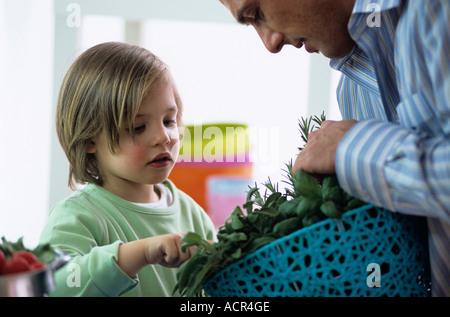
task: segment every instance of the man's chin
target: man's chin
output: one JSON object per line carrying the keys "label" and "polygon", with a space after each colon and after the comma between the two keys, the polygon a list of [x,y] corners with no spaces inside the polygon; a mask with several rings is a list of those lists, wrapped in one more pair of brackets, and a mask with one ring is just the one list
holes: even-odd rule
{"label": "man's chin", "polygon": [[321,50],[317,52],[319,52],[324,56],[330,59],[339,59],[344,57],[348,55],[353,49],[355,45],[354,45],[350,47],[342,47],[338,49],[332,50]]}

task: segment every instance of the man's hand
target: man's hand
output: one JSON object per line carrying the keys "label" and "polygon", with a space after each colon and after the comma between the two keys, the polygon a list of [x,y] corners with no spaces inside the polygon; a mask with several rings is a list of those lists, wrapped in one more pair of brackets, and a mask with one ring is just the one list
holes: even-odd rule
{"label": "man's hand", "polygon": [[333,121],[326,120],[322,123],[321,128],[310,133],[308,137],[308,141],[304,149],[299,154],[293,166],[293,172],[296,173],[301,170],[311,174],[332,174],[336,173],[335,166],[336,151],[340,142],[345,135],[358,121],[353,120]]}

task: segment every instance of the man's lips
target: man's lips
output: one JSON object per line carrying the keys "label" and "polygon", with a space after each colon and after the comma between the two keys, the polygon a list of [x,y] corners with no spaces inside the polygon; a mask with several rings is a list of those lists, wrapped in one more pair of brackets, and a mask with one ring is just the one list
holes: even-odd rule
{"label": "man's lips", "polygon": [[306,39],[301,39],[301,44],[300,49],[303,46],[308,53],[319,53],[319,50],[313,45],[315,44],[311,42]]}
{"label": "man's lips", "polygon": [[310,53],[316,53],[319,51],[312,47],[310,42],[307,42],[307,39],[301,38],[294,46],[299,49],[303,47],[304,47],[307,52]]}
{"label": "man's lips", "polygon": [[301,38],[297,43],[298,44],[294,45],[295,47],[299,49],[303,47],[305,44],[305,39]]}

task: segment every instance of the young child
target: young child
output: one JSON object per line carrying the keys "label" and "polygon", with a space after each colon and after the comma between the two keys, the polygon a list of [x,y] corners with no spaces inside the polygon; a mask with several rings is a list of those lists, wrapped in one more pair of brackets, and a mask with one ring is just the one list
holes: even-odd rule
{"label": "young child", "polygon": [[190,257],[193,251],[181,252],[181,235],[191,230],[210,240],[215,240],[215,229],[213,223],[200,206],[167,179],[177,159],[180,147],[179,127],[181,126],[182,104],[167,66],[151,52],[139,47],[123,43],[110,42],[98,45],[87,50],[75,61],[64,78],[57,103],[57,134],[70,164],[69,185],[74,189],[81,184],[71,196],[53,207],[41,236],[41,242],[60,248],[72,257],[69,264],[55,272],[55,290],[49,295],[56,296],[171,296],[177,282],[175,269]]}

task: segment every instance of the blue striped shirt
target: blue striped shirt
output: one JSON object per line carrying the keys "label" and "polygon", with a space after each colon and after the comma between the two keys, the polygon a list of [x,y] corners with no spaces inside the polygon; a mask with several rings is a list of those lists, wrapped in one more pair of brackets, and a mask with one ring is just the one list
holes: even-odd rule
{"label": "blue striped shirt", "polygon": [[337,92],[339,105],[343,119],[355,119],[359,122],[352,128],[339,145],[336,157],[336,170],[341,185],[347,192],[370,203],[394,211],[428,217],[429,241],[433,296],[450,296],[450,78],[449,74],[450,54],[450,0],[416,0],[412,1],[390,0],[356,0],[348,28],[356,44],[352,52],[344,58],[332,60],[330,65],[343,73]]}

